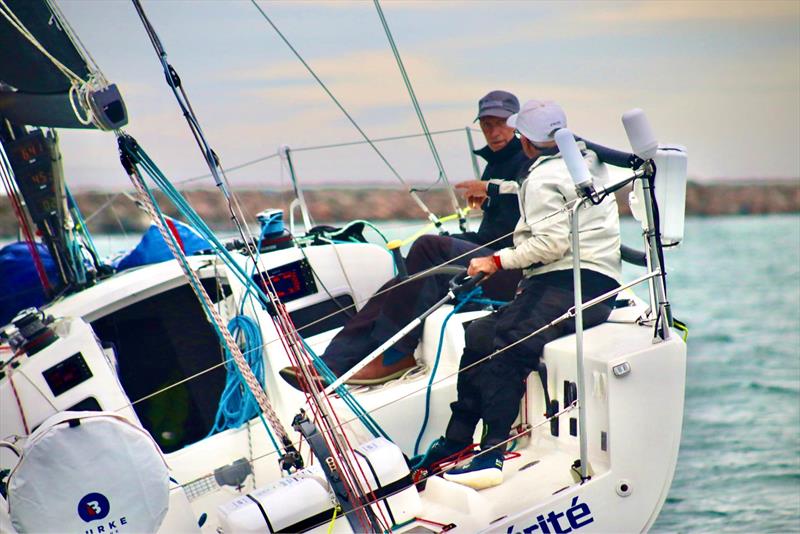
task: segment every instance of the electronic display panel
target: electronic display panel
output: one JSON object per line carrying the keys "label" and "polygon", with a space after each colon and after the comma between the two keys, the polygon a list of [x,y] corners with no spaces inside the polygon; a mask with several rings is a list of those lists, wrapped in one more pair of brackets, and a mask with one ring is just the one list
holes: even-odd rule
{"label": "electronic display panel", "polygon": [[304,258],[269,270],[253,276],[253,279],[262,290],[266,292],[263,278],[268,276],[277,295],[284,303],[301,298],[318,292],[315,280],[309,264]]}
{"label": "electronic display panel", "polygon": [[54,395],[57,396],[69,390],[92,377],[93,376],[88,366],[81,353],[79,352],[44,371],[42,374],[51,390]]}

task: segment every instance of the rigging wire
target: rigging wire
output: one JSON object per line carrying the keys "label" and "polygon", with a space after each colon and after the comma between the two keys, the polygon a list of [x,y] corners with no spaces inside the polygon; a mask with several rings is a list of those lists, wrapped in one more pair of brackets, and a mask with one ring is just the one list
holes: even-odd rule
{"label": "rigging wire", "polygon": [[[292,148],[291,152],[298,152],[311,151],[367,144],[371,141],[374,143],[410,139],[426,136],[428,134],[422,133],[420,134],[409,134],[379,138],[375,138],[368,140],[353,141],[336,143]],[[280,156],[281,155],[277,152],[272,154],[267,155],[226,168],[226,172],[230,173]],[[203,175],[197,176],[173,182],[178,185],[207,178],[213,176],[208,173]],[[430,132],[430,135],[435,135],[464,132],[461,127],[456,129],[449,129]]]}
{"label": "rigging wire", "polygon": [[354,127],[385,164],[393,175],[404,185],[418,206],[426,215],[439,228],[441,224],[436,216],[425,204],[413,188],[406,182],[395,168],[378,148],[373,141],[358,124],[352,116],[343,106],[326,85],[284,35],[261,7],[257,4],[256,0],[251,0],[251,2],[270,26],[271,26],[282,40],[298,59]]}
{"label": "rigging wire", "polygon": [[[362,140],[348,142],[292,148],[292,152],[297,152],[310,151],[366,144],[369,142]],[[275,153],[266,155],[226,168],[224,172],[229,173],[234,172],[253,165],[279,157],[280,153]],[[113,202],[119,197],[127,193],[124,191],[118,191],[105,202],[84,219],[87,223],[97,216],[102,211],[110,207]],[[415,138],[424,136],[427,134],[409,134],[403,135],[372,139],[373,143],[400,140]],[[203,180],[214,176],[210,173],[174,181],[174,185],[182,185]],[[448,133],[462,132],[464,129],[448,129],[431,132],[431,135],[450,134]],[[441,223],[451,220],[453,216],[447,216],[439,219]],[[468,209],[469,208],[465,208],[465,213]]]}
{"label": "rigging wire", "polygon": [[[198,146],[217,186],[223,194],[232,220],[241,238],[246,242],[252,242],[253,238],[244,222],[244,216],[238,200],[232,192],[226,175],[218,157],[208,143],[177,73],[173,67],[168,63],[167,54],[154,28],[147,17],[139,0],[132,0],[134,6],[150,39],[164,71],[165,77],[188,124]],[[253,259],[253,254],[249,250],[251,259]]]}
{"label": "rigging wire", "polygon": [[454,191],[449,182],[442,162],[437,149],[430,133],[428,126],[408,75],[380,4],[380,0],[374,0],[375,6],[396,61],[413,106],[439,172],[439,177],[444,183],[451,199],[455,213],[459,213],[459,225],[462,232],[467,232],[466,220]]}

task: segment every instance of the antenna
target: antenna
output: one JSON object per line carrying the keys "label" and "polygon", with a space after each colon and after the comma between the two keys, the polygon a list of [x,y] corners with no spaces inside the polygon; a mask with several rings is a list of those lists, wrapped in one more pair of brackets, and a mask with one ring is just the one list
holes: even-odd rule
{"label": "antenna", "polygon": [[622,121],[629,141],[635,155],[644,160],[650,160],[655,156],[658,149],[658,143],[648,120],[642,109],[635,108],[626,112],[622,116]]}
{"label": "antenna", "polygon": [[580,196],[587,196],[591,198],[594,191],[593,186],[592,177],[585,161],[578,147],[573,134],[568,128],[561,128],[554,135],[555,140],[560,152],[574,183],[577,191]]}

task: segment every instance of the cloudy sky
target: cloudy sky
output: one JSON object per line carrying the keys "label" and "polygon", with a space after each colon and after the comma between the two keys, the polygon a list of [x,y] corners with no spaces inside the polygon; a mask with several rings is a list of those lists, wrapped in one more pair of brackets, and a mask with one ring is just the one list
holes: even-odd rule
{"label": "cloudy sky", "polygon": [[[696,178],[800,177],[800,2],[689,1],[609,2],[601,1],[509,2],[385,1],[382,5],[431,130],[463,129],[435,137],[451,182],[472,177],[464,129],[475,116],[477,99],[492,88],[514,91],[521,99],[555,99],[565,107],[572,130],[590,139],[618,148],[628,148],[619,116],[630,107],[644,108],[661,142],[686,145],[690,156],[690,175]],[[274,153],[283,144],[298,148],[360,140],[355,131],[249,1],[144,1],[146,10],[186,88],[212,146],[228,167]],[[265,2],[260,5],[372,138],[418,133],[420,129],[372,2],[305,1]],[[58,4],[107,77],[121,86],[131,119],[127,129],[171,178],[177,181],[207,172],[164,78],[155,54],[130,1],[58,0]],[[62,143],[68,177],[74,186],[122,189],[128,186],[117,159],[112,134],[64,131]],[[393,182],[392,175],[368,147],[296,152],[299,177],[304,183]],[[437,172],[425,142],[418,140],[379,144],[405,180],[423,183],[433,181]],[[276,158],[229,174],[234,185],[286,186],[286,178]],[[211,186],[210,179],[195,183]]]}

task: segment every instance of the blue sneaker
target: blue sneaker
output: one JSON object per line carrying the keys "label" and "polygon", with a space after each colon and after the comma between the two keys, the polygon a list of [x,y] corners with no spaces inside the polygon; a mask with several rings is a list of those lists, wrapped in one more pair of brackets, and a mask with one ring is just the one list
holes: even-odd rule
{"label": "blue sneaker", "polygon": [[444,479],[455,482],[476,489],[483,489],[499,485],[503,482],[503,474],[502,472],[504,457],[503,451],[496,450],[477,455],[467,464],[444,473]]}
{"label": "blue sneaker", "polygon": [[471,444],[467,443],[456,442],[445,437],[440,437],[432,444],[419,464],[414,469],[424,469],[430,471],[431,467],[435,464],[466,449]]}

